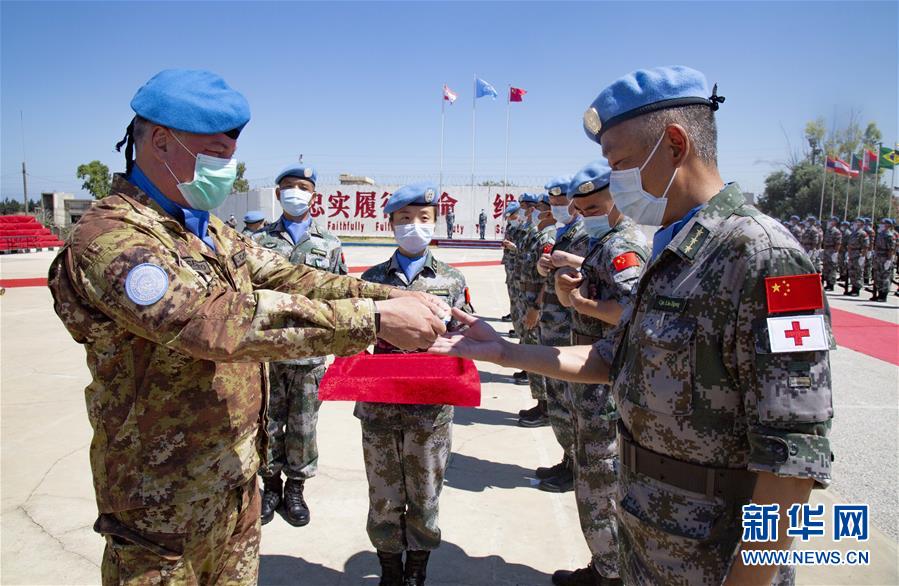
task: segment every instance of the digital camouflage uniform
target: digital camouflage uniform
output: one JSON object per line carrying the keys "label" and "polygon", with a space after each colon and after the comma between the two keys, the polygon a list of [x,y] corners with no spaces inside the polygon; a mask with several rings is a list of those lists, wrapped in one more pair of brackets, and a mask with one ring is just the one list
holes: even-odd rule
{"label": "digital camouflage uniform", "polygon": [[450,208],[447,213],[445,218],[447,230],[447,238],[452,239],[453,237],[455,218],[455,214],[453,208]]}
{"label": "digital camouflage uniform", "polygon": [[[520,339],[521,343],[528,344],[539,344],[539,325],[529,329],[524,324],[525,318],[529,309],[538,308],[537,301],[544,284],[544,278],[537,271],[537,262],[546,247],[551,247],[554,243],[556,228],[551,224],[541,230],[535,226],[524,239],[522,254],[519,261],[519,272],[521,280],[521,304],[520,317],[522,324],[523,335]],[[532,396],[535,400],[543,400],[547,399],[546,381],[545,377],[527,371],[528,379]]]}
{"label": "digital camouflage uniform", "polygon": [[523,310],[524,298],[522,268],[526,255],[525,247],[535,228],[529,224],[523,224],[516,229],[513,241],[516,245],[517,249],[511,258],[510,269],[512,276],[511,284],[513,289],[512,310],[512,321],[514,329],[519,338],[519,342],[523,343],[525,329],[523,325]]}
{"label": "digital camouflage uniform", "polygon": [[[311,357],[284,361],[270,362],[269,369],[271,383],[268,414],[266,425],[270,439],[267,465],[259,470],[262,476],[279,476],[282,471],[287,478],[308,479],[316,474],[318,462],[316,428],[321,402],[318,398],[318,386],[326,370],[326,357]],[[345,276],[347,271],[339,239],[313,221],[298,243],[294,244],[284,225],[283,217],[254,234],[253,238],[261,247],[277,252],[296,265],[303,265]]]}
{"label": "digital camouflage uniform", "polygon": [[[99,516],[96,529],[108,539],[102,569],[104,583],[151,583],[168,574],[177,583],[220,581],[255,585],[258,565],[259,502],[254,479],[269,438],[259,424],[265,415],[268,382],[263,362],[276,358],[358,353],[375,339],[373,300],[389,296],[389,288],[295,266],[210,216],[208,234],[217,247],[214,252],[121,175],[116,174],[110,195],[96,202],[78,224],[50,268],[49,283],[56,312],[74,339],[85,346],[92,381],[85,391],[89,419],[94,431],[90,455]],[[127,279],[137,266],[151,264],[168,282]],[[156,303],[143,294],[158,292],[163,296]]]}
{"label": "digital camouflage uniform", "polygon": [[[538,325],[540,344],[552,346],[570,346],[572,322],[572,310],[562,306],[556,294],[555,281],[555,271],[551,271],[543,280],[543,290],[540,317]],[[544,377],[545,383],[548,417],[555,436],[566,456],[574,457],[574,424],[568,382]],[[581,257],[585,256],[589,237],[583,227],[583,221],[578,217],[571,225],[569,229],[557,239],[552,247],[552,251],[564,251]]]}
{"label": "digital camouflage uniform", "polygon": [[[722,584],[741,539],[741,506],[749,502],[756,472],[812,479],[826,485],[831,479],[831,452],[827,436],[833,414],[828,351],[772,353],[768,339],[765,277],[812,273],[812,264],[791,235],[776,222],[746,203],[737,184],[729,184],[690,220],[643,273],[623,322],[627,324],[612,367],[613,390],[621,419],[619,438],[620,471],[618,508],[621,573],[625,584]],[[802,313],[824,315],[830,348],[834,347],[829,330],[829,309],[825,308]],[[787,583],[793,579],[790,567],[780,577]]]}
{"label": "digital camouflage uniform", "polygon": [[480,239],[485,239],[486,235],[486,231],[488,218],[486,213],[482,211],[479,216],[478,224],[479,226],[479,231]]}
{"label": "digital camouflage uniform", "polygon": [[873,268],[873,281],[874,289],[883,296],[889,292],[892,278],[893,265],[897,240],[896,234],[892,228],[888,228],[890,229],[878,231],[874,245],[874,255],[872,260]]}
{"label": "digital camouflage uniform", "polygon": [[[613,578],[619,575],[617,532],[615,519],[616,475],[618,457],[616,436],[617,412],[609,385],[570,383],[570,392],[575,432],[575,493],[581,527],[592,556],[593,565],[602,576]],[[580,287],[581,295],[590,300],[614,300],[625,307],[629,305],[631,291],[638,281],[649,252],[645,236],[630,219],[622,216],[617,225],[597,240],[590,239],[581,270],[583,281]],[[613,347],[617,326],[573,311],[571,345],[588,345],[604,339]],[[614,259],[633,252],[640,264],[619,270],[613,264]]]}
{"label": "digital camouflage uniform", "polygon": [[864,284],[867,284],[871,282],[873,273],[873,262],[872,262],[874,254],[873,250],[876,238],[877,232],[872,225],[866,223],[864,229],[868,236],[868,247],[865,253]]}
{"label": "digital camouflage uniform", "polygon": [[[516,258],[518,254],[518,250],[510,250],[503,248],[502,261],[505,272],[505,281],[510,304],[510,315],[513,327],[517,335],[517,311],[516,307],[517,301],[518,279],[516,271]],[[513,226],[507,222],[505,238],[517,246],[519,235],[522,230],[521,226]]]}
{"label": "digital camouflage uniform", "polygon": [[848,286],[855,290],[861,290],[863,286],[863,279],[866,260],[865,256],[868,248],[870,247],[870,240],[868,234],[862,226],[852,232],[847,243],[847,262]]}
{"label": "digital camouflage uniform", "polygon": [[841,227],[841,250],[839,256],[840,267],[839,265],[840,281],[846,283],[847,283],[849,278],[848,267],[848,243],[853,231],[850,226]]}
{"label": "digital camouflage uniform", "polygon": [[825,283],[831,288],[837,281],[837,272],[842,241],[842,233],[838,226],[828,227],[823,237],[823,248],[822,252],[823,262],[823,278]]}
{"label": "digital camouflage uniform", "polygon": [[820,248],[823,238],[823,234],[815,223],[806,226],[803,232],[800,241],[808,256],[816,270],[815,272],[820,272],[819,264],[820,258]]}
{"label": "digital camouflage uniform", "polygon": [[789,227],[789,231],[797,241],[801,244],[803,240],[805,229],[801,222],[797,222],[791,227]]}
{"label": "digital camouflage uniform", "polygon": [[[441,533],[438,524],[438,505],[451,448],[453,407],[449,405],[413,405],[358,402],[353,413],[361,421],[363,453],[369,488],[369,509],[367,529],[370,540],[378,551],[396,554],[409,550],[433,550],[439,546]],[[428,259],[420,272],[409,283],[394,254],[388,261],[372,267],[361,276],[363,280],[415,291],[424,291],[441,298],[449,305],[471,313],[465,279],[458,270],[434,258],[428,249]],[[375,353],[401,352],[380,339],[375,348]],[[457,325],[451,322],[447,329],[452,329]]]}

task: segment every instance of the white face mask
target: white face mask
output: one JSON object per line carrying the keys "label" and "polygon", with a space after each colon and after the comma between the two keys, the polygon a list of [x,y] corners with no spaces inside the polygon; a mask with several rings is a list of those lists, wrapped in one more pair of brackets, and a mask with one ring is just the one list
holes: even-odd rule
{"label": "white face mask", "polygon": [[395,238],[401,249],[414,254],[418,254],[422,252],[426,249],[433,238],[436,224],[430,223],[414,223],[410,224],[394,225],[394,232]]}
{"label": "white face mask", "polygon": [[591,238],[600,238],[608,232],[611,228],[608,217],[608,215],[602,215],[598,216],[584,216],[582,219],[585,230]]}
{"label": "white face mask", "polygon": [[566,225],[570,222],[573,216],[571,214],[567,205],[562,206],[551,206],[552,214],[555,219],[559,222]]}
{"label": "white face mask", "polygon": [[289,188],[280,190],[280,202],[283,209],[288,215],[295,217],[300,217],[306,214],[313,196],[313,193],[297,188]]}
{"label": "white face mask", "polygon": [[617,208],[625,215],[629,217],[639,224],[654,226],[660,226],[667,204],[667,193],[677,174],[678,167],[674,172],[662,195],[657,197],[643,190],[641,172],[652,158],[660,145],[664,137],[663,133],[647,158],[640,167],[623,170],[611,171],[609,188]]}
{"label": "white face mask", "polygon": [[538,224],[540,220],[539,219],[540,210],[536,208],[534,208],[531,212],[531,222],[534,226]]}
{"label": "white face mask", "polygon": [[514,227],[518,227],[520,224],[520,220],[516,217],[512,217],[514,218],[509,218],[508,223],[509,221],[510,226]]}

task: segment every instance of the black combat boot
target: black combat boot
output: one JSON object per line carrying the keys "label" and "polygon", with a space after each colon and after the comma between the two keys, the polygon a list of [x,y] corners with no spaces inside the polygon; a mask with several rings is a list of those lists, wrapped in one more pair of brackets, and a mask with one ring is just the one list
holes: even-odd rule
{"label": "black combat boot", "polygon": [[523,371],[518,371],[513,374],[514,383],[517,385],[525,385],[530,384],[527,377],[527,373]]}
{"label": "black combat boot", "polygon": [[564,470],[570,466],[569,456],[565,455],[560,463],[550,467],[539,467],[534,471],[537,478],[542,480],[552,478],[563,473]]}
{"label": "black combat boot", "polygon": [[407,551],[404,573],[404,586],[423,586],[425,583],[427,566],[430,554],[430,551]]}
{"label": "black combat boot", "polygon": [[530,415],[539,411],[539,401],[534,407],[527,409],[523,409],[518,412],[519,417],[525,417]]}
{"label": "black combat boot", "polygon": [[573,490],[574,483],[573,470],[570,460],[567,459],[562,462],[566,465],[561,469],[560,473],[550,478],[544,479],[538,484],[537,488],[543,491],[557,493],[563,493]]}
{"label": "black combat boot", "polygon": [[879,301],[880,297],[880,292],[876,289],[874,289],[872,293],[872,297],[868,300],[871,301]]}
{"label": "black combat boot", "polygon": [[403,565],[403,558],[402,554],[396,554],[378,551],[377,554],[381,567],[381,579],[378,586],[403,586],[403,574],[404,570]]}
{"label": "black combat boot", "polygon": [[834,291],[834,283],[831,282],[827,282],[825,287],[824,290],[829,292]]}
{"label": "black combat boot", "polygon": [[552,577],[552,583],[557,586],[618,586],[624,584],[620,578],[605,578],[599,573],[591,563],[588,567],[579,569],[574,571],[562,570],[555,571]]}
{"label": "black combat boot", "polygon": [[511,322],[511,314],[506,314],[500,318],[502,322]]}
{"label": "black combat boot", "polygon": [[282,491],[283,485],[282,480],[280,475],[269,477],[263,477],[263,490],[261,508],[261,522],[263,525],[268,523],[272,520],[275,513],[282,500]]}
{"label": "black combat boot", "polygon": [[547,413],[546,401],[541,399],[538,403],[538,410],[531,413],[526,416],[521,416],[519,419],[519,426],[531,428],[547,426],[549,425],[549,421]]}
{"label": "black combat boot", "polygon": [[513,329],[509,331],[508,336],[510,338],[518,338],[518,336],[514,329]]}
{"label": "black combat boot", "polygon": [[857,288],[853,287],[848,294],[849,296],[854,297],[859,297],[861,291]]}
{"label": "black combat boot", "polygon": [[304,480],[288,478],[285,485],[284,495],[285,511],[285,519],[292,525],[297,527],[307,525],[310,520],[310,512],[304,498]]}

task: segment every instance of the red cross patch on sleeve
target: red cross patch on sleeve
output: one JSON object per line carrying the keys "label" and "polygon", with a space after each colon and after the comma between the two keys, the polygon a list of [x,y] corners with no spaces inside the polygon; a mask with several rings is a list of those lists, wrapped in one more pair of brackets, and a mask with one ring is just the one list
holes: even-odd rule
{"label": "red cross patch on sleeve", "polygon": [[635,252],[626,252],[615,257],[612,261],[613,266],[617,272],[619,272],[628,268],[640,265],[640,260],[638,256]]}

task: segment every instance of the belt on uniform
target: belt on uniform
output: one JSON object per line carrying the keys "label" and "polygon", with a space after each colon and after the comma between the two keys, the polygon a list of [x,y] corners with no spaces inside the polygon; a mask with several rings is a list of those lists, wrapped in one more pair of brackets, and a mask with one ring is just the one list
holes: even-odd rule
{"label": "belt on uniform", "polygon": [[748,497],[754,489],[756,474],[744,469],[718,468],[691,463],[671,458],[643,448],[635,443],[623,423],[619,419],[618,426],[618,438],[620,465],[633,473],[641,474],[663,483],[685,490],[705,495],[709,499],[717,497],[728,500]]}
{"label": "belt on uniform", "polygon": [[592,335],[584,334],[575,331],[571,331],[571,345],[592,345],[601,339],[601,337]]}

